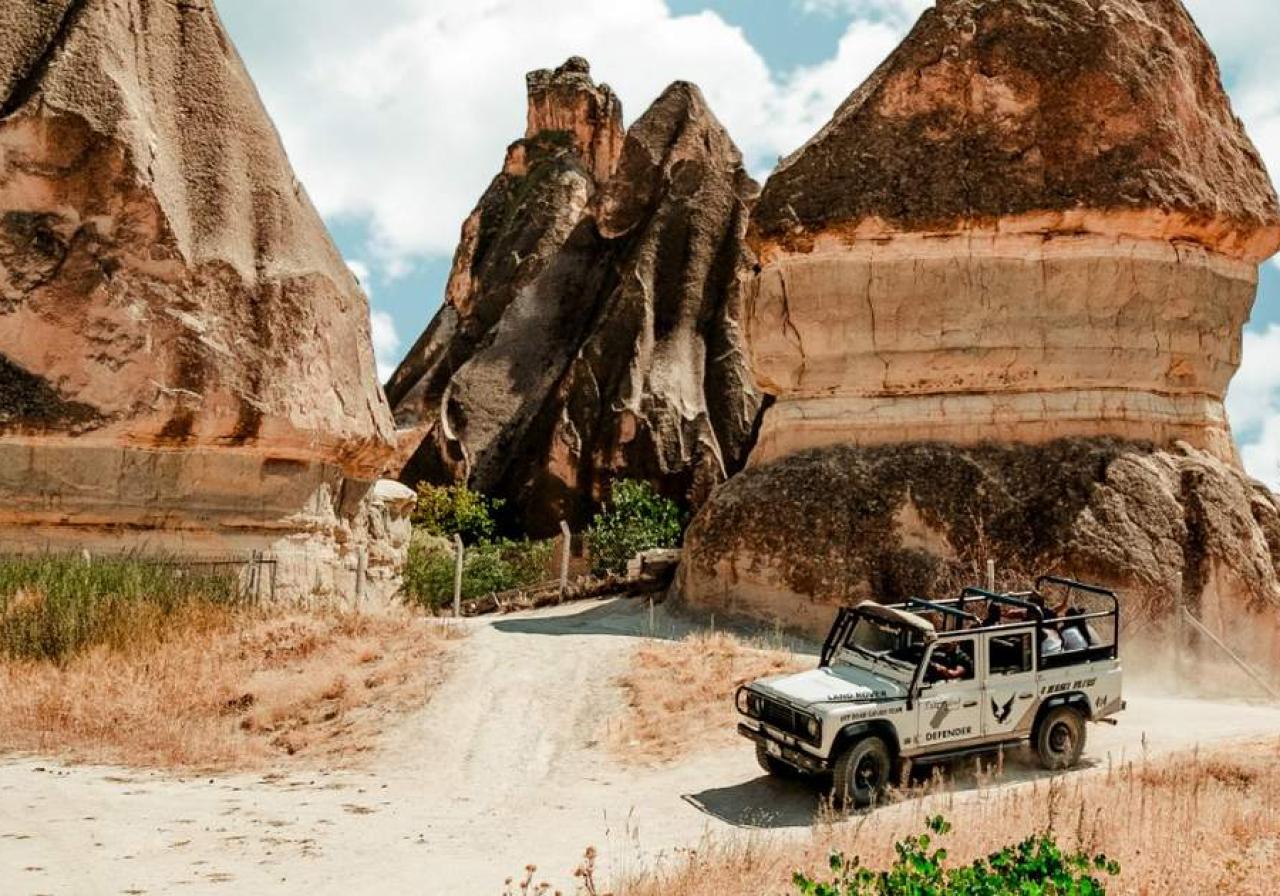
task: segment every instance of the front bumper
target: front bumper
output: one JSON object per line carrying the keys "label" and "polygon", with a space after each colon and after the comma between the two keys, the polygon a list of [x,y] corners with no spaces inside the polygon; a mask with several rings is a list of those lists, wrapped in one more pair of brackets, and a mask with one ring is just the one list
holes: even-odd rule
{"label": "front bumper", "polygon": [[828,769],[828,765],[825,761],[771,735],[767,730],[754,728],[744,723],[738,723],[737,730],[740,735],[764,747],[770,755],[802,771],[812,773],[820,773]]}

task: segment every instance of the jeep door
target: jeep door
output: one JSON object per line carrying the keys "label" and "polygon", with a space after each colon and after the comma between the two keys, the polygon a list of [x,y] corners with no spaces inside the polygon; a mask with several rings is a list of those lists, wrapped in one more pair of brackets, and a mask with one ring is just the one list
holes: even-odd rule
{"label": "jeep door", "polygon": [[[917,712],[918,726],[917,751],[922,752],[944,752],[952,745],[961,745],[982,736],[981,721],[983,692],[979,669],[978,639],[972,636],[964,638],[943,638],[933,645],[925,660],[925,673],[919,695]],[[957,678],[942,677],[937,670],[957,658],[967,660],[968,672]]]}
{"label": "jeep door", "polygon": [[986,670],[982,717],[983,735],[989,737],[1007,735],[1011,738],[1029,729],[1036,706],[1035,630],[1033,625],[996,630],[979,636]]}

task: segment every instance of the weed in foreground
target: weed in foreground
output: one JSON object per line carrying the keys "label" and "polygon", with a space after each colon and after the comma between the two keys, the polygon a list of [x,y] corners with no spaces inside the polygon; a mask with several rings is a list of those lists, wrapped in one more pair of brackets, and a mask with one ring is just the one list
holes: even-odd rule
{"label": "weed in foreground", "polygon": [[1091,857],[1102,851],[1121,866],[1121,873],[1108,884],[1108,892],[1146,896],[1158,894],[1229,893],[1233,896],[1274,896],[1280,871],[1280,740],[1193,752],[1165,756],[1111,757],[1102,768],[1006,787],[986,787],[964,792],[928,792],[847,822],[817,824],[810,839],[783,841],[731,836],[714,836],[679,862],[665,861],[619,879],[614,891],[625,896],[702,896],[707,893],[779,894],[792,892],[794,870],[825,868],[832,852],[861,856],[862,867],[889,867],[898,859],[893,844],[918,832],[932,816],[942,813],[957,827],[947,840],[948,862],[969,863],[985,860],[1012,840],[1050,831],[1064,848]]}
{"label": "weed in foreground", "polygon": [[948,835],[953,828],[942,816],[933,816],[926,821],[927,831],[895,843],[896,859],[888,870],[875,871],[863,866],[858,856],[848,860],[840,851],[830,854],[829,867],[835,877],[825,883],[800,872],[794,874],[793,883],[800,896],[1037,896],[1105,896],[1104,876],[1119,875],[1119,865],[1104,855],[1089,856],[1081,852],[1064,852],[1051,832],[1038,833],[965,866],[948,866],[948,851],[942,847],[934,848],[934,838]]}

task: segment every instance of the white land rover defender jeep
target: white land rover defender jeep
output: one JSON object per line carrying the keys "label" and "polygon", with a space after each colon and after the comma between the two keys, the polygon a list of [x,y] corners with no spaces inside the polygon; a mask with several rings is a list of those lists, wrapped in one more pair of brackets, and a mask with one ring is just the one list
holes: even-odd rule
{"label": "white land rover defender jeep", "polygon": [[1085,744],[1087,721],[1116,723],[1111,717],[1122,709],[1118,599],[1112,590],[1042,575],[1031,592],[1001,594],[967,587],[958,598],[936,601],[915,599],[891,607],[869,601],[840,611],[824,645],[818,670],[761,680],[738,689],[739,733],[755,742],[758,762],[770,774],[831,773],[835,801],[862,807],[873,802],[907,765],[926,764],[1030,742],[1047,769],[1065,769],[1077,764]]}

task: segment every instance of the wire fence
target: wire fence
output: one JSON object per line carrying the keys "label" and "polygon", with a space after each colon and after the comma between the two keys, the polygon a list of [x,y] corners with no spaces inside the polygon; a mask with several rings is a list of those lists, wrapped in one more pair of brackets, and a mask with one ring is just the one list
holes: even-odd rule
{"label": "wire fence", "polygon": [[[72,553],[42,555],[54,557],[61,556],[82,558],[85,563],[91,564],[96,561],[127,561],[132,564],[173,571],[173,577],[179,580],[189,576],[193,581],[215,577],[223,577],[234,582],[239,601],[256,606],[264,601],[273,601],[276,596],[279,560],[260,551],[239,555],[194,555],[188,556],[171,554],[153,555],[129,552],[92,554],[86,551],[78,554]],[[6,561],[27,561],[43,556],[39,554],[3,552],[0,556],[0,565]]]}
{"label": "wire fence", "polygon": [[256,551],[247,556],[226,555],[222,556],[139,558],[142,562],[177,570],[180,576],[184,573],[199,574],[222,573],[236,578],[241,600],[257,605],[265,599],[272,602],[276,595],[278,560],[261,552]]}

